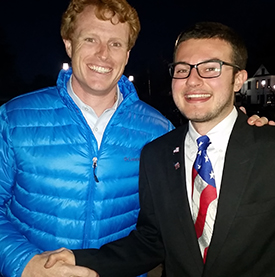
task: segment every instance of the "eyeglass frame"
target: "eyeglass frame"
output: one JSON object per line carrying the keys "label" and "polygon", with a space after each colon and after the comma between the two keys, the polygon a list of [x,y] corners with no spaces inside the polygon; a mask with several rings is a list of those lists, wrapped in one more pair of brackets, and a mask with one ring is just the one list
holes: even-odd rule
{"label": "eyeglass frame", "polygon": [[[191,64],[184,62],[180,62],[172,63],[168,64],[170,76],[174,79],[187,79],[190,75],[193,68],[195,68],[199,77],[203,78],[204,79],[208,79],[217,78],[221,75],[222,71],[222,66],[225,65],[233,67],[237,69],[239,70],[237,71],[243,70],[237,65],[233,64],[217,59],[212,59],[204,61],[196,64]],[[199,72],[198,67],[201,64],[207,63],[210,62],[216,62],[220,64],[220,68],[219,75],[212,77],[202,77]],[[179,64],[188,65],[190,66],[190,70],[188,75],[186,77],[182,78],[176,78],[172,76],[175,74],[172,74],[172,68]]]}

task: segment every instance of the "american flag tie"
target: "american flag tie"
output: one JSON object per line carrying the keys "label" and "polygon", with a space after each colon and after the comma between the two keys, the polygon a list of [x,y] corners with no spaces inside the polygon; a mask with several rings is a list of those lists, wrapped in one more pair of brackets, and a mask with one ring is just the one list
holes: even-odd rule
{"label": "american flag tie", "polygon": [[213,169],[210,161],[207,155],[206,150],[210,143],[208,136],[202,136],[197,139],[198,151],[196,159],[193,166],[192,173],[192,200],[193,218],[195,226],[195,229],[200,249],[203,258],[204,264],[205,262],[207,253],[209,245],[211,240],[216,213],[217,205],[217,194],[214,175]]}

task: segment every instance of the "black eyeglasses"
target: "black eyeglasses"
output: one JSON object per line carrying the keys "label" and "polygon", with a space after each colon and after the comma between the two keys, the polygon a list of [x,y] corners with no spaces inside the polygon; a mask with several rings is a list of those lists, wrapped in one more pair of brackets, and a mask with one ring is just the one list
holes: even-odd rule
{"label": "black eyeglasses", "polygon": [[242,70],[239,66],[219,60],[209,60],[194,64],[189,64],[184,62],[180,62],[169,64],[169,72],[171,77],[175,79],[185,79],[189,77],[193,68],[197,70],[198,75],[202,78],[216,78],[220,76],[222,71],[222,66],[225,65],[233,67],[239,70]]}

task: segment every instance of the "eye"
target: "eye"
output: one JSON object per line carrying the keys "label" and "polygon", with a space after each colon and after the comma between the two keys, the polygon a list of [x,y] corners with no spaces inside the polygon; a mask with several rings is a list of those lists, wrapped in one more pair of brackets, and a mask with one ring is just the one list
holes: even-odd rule
{"label": "eye", "polygon": [[95,42],[95,39],[93,38],[85,38],[85,41],[90,42]]}
{"label": "eye", "polygon": [[186,68],[178,68],[180,69],[176,69],[176,73],[184,73],[188,72],[188,69]]}
{"label": "eye", "polygon": [[200,65],[201,69],[205,72],[219,72],[220,70],[220,64],[215,62],[206,62],[208,63],[204,63]]}
{"label": "eye", "polygon": [[214,71],[215,72],[220,71],[219,68],[215,67],[208,67],[204,69],[206,70],[204,71],[209,72]]}
{"label": "eye", "polygon": [[185,74],[189,72],[190,68],[187,66],[180,64],[179,64],[175,67],[175,71],[173,71],[177,74]]}
{"label": "eye", "polygon": [[113,42],[112,41],[111,46],[116,47],[121,47],[121,43],[119,42]]}

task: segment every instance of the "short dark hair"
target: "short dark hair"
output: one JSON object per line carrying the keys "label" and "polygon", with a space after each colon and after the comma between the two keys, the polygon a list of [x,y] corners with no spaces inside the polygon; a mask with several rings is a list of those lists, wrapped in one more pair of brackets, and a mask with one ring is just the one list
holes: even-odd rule
{"label": "short dark hair", "polygon": [[190,39],[213,39],[217,38],[218,39],[223,40],[231,45],[233,54],[232,61],[234,64],[238,65],[241,69],[245,69],[247,61],[248,56],[247,51],[245,44],[243,40],[234,30],[227,26],[223,24],[216,22],[200,22],[190,27],[179,35],[176,41],[174,52],[174,59],[178,48],[179,44]]}

